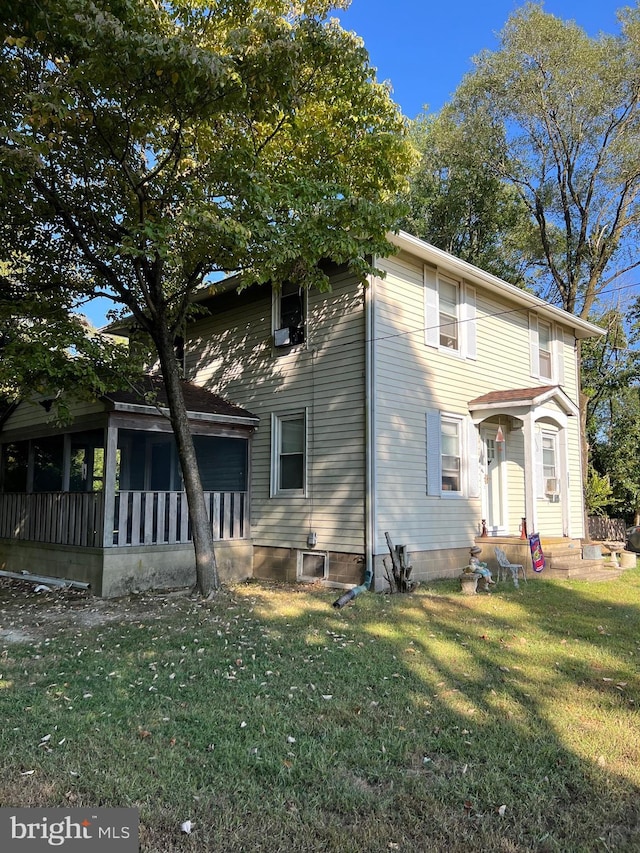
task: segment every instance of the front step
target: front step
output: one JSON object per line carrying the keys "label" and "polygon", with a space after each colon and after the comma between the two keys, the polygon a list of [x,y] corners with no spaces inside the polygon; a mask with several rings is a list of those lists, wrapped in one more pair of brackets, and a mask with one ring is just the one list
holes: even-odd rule
{"label": "front step", "polygon": [[594,581],[614,580],[622,576],[622,570],[618,567],[605,565],[604,558],[594,559],[583,559],[581,541],[571,540],[565,538],[541,537],[541,544],[547,563],[544,572],[546,576],[551,578]]}

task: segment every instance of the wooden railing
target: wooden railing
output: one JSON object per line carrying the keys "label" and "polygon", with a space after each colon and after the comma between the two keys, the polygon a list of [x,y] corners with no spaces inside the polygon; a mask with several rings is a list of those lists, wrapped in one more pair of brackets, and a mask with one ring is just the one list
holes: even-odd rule
{"label": "wooden railing", "polygon": [[[103,535],[105,511],[103,493],[0,493],[0,538],[14,539],[90,547],[188,543],[191,539],[191,535],[186,496],[185,492],[166,492],[122,491],[116,494],[113,535],[105,544]],[[249,537],[248,497],[245,492],[205,492],[205,500],[214,540],[244,539]]]}
{"label": "wooden railing", "polygon": [[0,494],[0,537],[4,538],[90,547],[103,545],[104,501],[102,492],[88,493],[44,492],[31,494],[21,493],[10,493]]}
{"label": "wooden railing", "polygon": [[[186,496],[185,492],[156,492],[122,491],[116,495],[114,545],[173,544],[191,542],[191,535]],[[204,492],[208,517],[211,523],[214,540],[244,539],[249,537],[248,500],[246,492]]]}

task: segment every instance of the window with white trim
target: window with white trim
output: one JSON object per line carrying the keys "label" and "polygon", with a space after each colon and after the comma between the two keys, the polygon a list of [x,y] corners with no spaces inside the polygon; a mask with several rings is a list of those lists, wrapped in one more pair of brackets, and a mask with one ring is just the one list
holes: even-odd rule
{"label": "window with white trim", "polygon": [[459,420],[443,417],[441,421],[441,486],[442,492],[451,492],[460,494],[462,490],[461,477],[462,462],[461,443],[461,425]]}
{"label": "window with white trim", "polygon": [[284,494],[304,495],[306,488],[306,412],[299,412],[280,416],[272,415],[272,459],[271,482],[271,495]]}
{"label": "window with white trim", "polygon": [[541,435],[542,471],[545,497],[550,498],[556,496],[559,491],[558,485],[557,468],[556,435],[557,434],[543,431]]}
{"label": "window with white trim", "polygon": [[476,289],[468,283],[451,278],[430,267],[425,265],[423,275],[425,299],[425,343],[429,346],[469,359],[476,359]]}
{"label": "window with white trim", "polygon": [[459,283],[441,278],[438,285],[439,307],[439,341],[440,347],[445,347],[454,351],[459,351],[459,323],[458,319],[459,303]]}
{"label": "window with white trim", "polygon": [[273,293],[272,322],[272,329],[274,337],[274,346],[279,347],[290,347],[304,343],[306,336],[306,293],[305,289],[291,282],[284,282],[280,288],[274,288]]}
{"label": "window with white trim", "polygon": [[538,323],[538,371],[540,378],[545,379],[552,380],[553,375],[552,364],[552,328],[550,323],[539,320]]}
{"label": "window with white trim", "polygon": [[429,410],[426,416],[427,438],[427,494],[431,496],[449,497],[462,496],[475,499],[480,495],[479,472],[478,431],[471,418]]}

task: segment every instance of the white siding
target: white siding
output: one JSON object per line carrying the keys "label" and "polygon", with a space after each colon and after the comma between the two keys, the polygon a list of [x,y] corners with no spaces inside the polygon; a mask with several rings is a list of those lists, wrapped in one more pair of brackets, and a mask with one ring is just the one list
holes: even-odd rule
{"label": "white siding", "polygon": [[[470,400],[492,391],[529,388],[544,384],[532,378],[530,362],[529,310],[503,301],[475,284],[475,323],[472,309],[461,315],[474,324],[475,359],[427,345],[434,337],[424,332],[438,321],[430,315],[424,286],[425,268],[422,261],[402,253],[382,262],[387,277],[375,281],[375,341],[376,388],[375,409],[376,459],[376,553],[385,553],[384,533],[389,530],[394,541],[406,544],[413,551],[467,547],[480,528],[482,510],[480,497],[433,497],[427,494],[426,417],[429,410],[467,417]],[[523,454],[522,432],[506,432],[506,450],[509,534],[517,536],[524,513]],[[579,474],[578,417],[568,418],[572,532],[581,533]],[[556,325],[556,355],[562,362],[563,389],[577,404],[577,386],[573,337]],[[557,506],[544,503],[539,526],[548,523],[554,533],[563,520]]]}
{"label": "white siding", "polygon": [[[331,294],[312,292],[308,295],[307,339],[305,345],[289,351],[274,350],[271,338],[271,291],[267,288],[255,297],[237,298],[237,308],[226,299],[223,313],[196,322],[187,341],[186,376],[259,416],[260,424],[252,442],[252,534],[255,544],[304,549],[309,530],[317,532],[317,549],[357,553],[364,552],[365,434],[364,291],[351,275],[342,274],[333,278]],[[271,416],[306,411],[308,415],[307,497],[279,495],[270,498]]]}

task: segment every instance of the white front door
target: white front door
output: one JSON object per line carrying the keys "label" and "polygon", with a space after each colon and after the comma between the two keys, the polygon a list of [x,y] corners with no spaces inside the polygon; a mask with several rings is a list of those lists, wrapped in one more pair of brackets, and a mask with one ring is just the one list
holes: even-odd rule
{"label": "white front door", "polygon": [[497,535],[506,532],[506,513],[505,509],[506,499],[505,466],[505,442],[496,440],[496,427],[481,431],[482,445],[482,457],[481,461],[483,489],[482,494],[483,512],[489,534]]}

